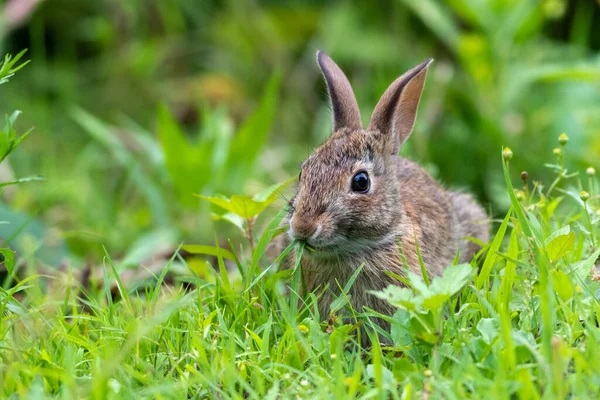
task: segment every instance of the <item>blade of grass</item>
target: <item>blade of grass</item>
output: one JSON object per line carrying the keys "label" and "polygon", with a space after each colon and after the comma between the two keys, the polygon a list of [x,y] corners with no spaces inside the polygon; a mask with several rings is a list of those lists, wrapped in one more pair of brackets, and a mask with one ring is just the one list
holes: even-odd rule
{"label": "blade of grass", "polygon": [[513,208],[511,207],[505,217],[493,240],[489,250],[484,261],[484,263],[480,273],[476,280],[476,288],[480,291],[488,281],[490,276],[491,270],[497,257],[497,253],[504,238],[505,234],[512,212]]}
{"label": "blade of grass", "polygon": [[[105,260],[107,260],[110,267],[114,275],[118,290],[122,298],[125,302],[129,309],[131,310],[131,304],[129,296],[126,289],[123,284],[111,258],[106,249],[103,245],[103,249],[105,254]],[[110,285],[108,289],[110,296]]]}
{"label": "blade of grass", "polygon": [[300,265],[302,256],[305,248],[304,243],[298,242],[296,252],[296,258],[292,278],[292,284],[290,296],[290,307],[292,316],[297,316],[299,297],[300,284],[302,269]]}

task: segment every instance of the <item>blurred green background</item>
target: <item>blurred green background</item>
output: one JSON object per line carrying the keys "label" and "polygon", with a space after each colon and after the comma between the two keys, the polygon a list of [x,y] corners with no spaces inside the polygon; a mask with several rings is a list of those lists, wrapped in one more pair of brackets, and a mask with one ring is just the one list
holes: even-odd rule
{"label": "blurred green background", "polygon": [[0,0],[0,50],[3,55],[29,48],[25,58],[33,61],[0,90],[0,114],[23,110],[17,126],[21,133],[34,126],[34,131],[0,168],[0,179],[41,174],[46,180],[4,189],[0,209],[0,237],[22,253],[54,265],[66,260],[97,263],[103,255],[103,244],[112,255],[137,260],[146,252],[187,242],[211,244],[215,227],[223,239],[238,234],[211,218],[209,207],[192,194],[250,194],[296,174],[300,163],[330,132],[331,122],[325,87],[315,62],[315,51],[322,48],[343,68],[352,83],[366,123],[380,95],[397,76],[428,57],[434,57],[415,130],[402,154],[423,164],[446,185],[475,192],[493,216],[508,208],[499,157],[501,146],[510,146],[515,154],[511,166],[515,180],[522,169],[533,179],[542,179],[552,173],[542,164],[553,161],[552,151],[562,131],[570,136],[567,161],[570,169],[581,170],[590,165],[600,169],[600,3],[595,0],[477,0],[314,1],[83,0]]}

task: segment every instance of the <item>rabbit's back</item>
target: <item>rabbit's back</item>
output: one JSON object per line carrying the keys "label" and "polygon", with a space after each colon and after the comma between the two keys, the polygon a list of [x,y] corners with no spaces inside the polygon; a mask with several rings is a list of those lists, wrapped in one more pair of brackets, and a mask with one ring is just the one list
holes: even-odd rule
{"label": "rabbit's back", "polygon": [[489,241],[489,217],[485,211],[470,194],[458,192],[449,192],[451,204],[455,214],[455,222],[454,226],[455,234],[459,239],[460,263],[471,262],[472,258],[481,248],[477,243],[472,240],[467,240],[464,238],[474,238],[485,244]]}
{"label": "rabbit's back", "polygon": [[[473,256],[480,248],[476,243],[467,239],[473,237],[486,244],[488,237],[489,222],[485,212],[470,195],[458,192],[447,191],[440,185],[419,165],[409,160],[398,157],[398,177],[401,189],[400,193],[399,206],[403,208],[405,217],[402,223],[405,231],[412,231],[416,233],[417,242],[413,248],[404,245],[403,251],[409,254],[416,253],[408,257],[410,269],[415,271],[417,266],[411,264],[411,259],[417,256],[416,251],[417,244],[430,275],[440,275],[445,267],[452,263],[460,250],[460,262],[470,262]],[[409,238],[404,235],[404,242],[409,242]]]}

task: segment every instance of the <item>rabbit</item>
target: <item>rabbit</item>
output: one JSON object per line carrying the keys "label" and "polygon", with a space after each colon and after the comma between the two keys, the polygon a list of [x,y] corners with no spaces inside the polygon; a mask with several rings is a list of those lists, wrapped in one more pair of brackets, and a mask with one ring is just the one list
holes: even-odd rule
{"label": "rabbit", "polygon": [[[282,223],[288,230],[276,239],[278,249],[282,249],[294,240],[304,242],[306,247],[301,262],[305,290],[311,292],[326,289],[317,304],[321,318],[328,318],[330,304],[358,268],[363,267],[349,291],[351,306],[359,313],[369,308],[381,314],[393,315],[394,307],[369,292],[382,290],[390,285],[401,285],[401,281],[389,276],[387,271],[405,277],[407,268],[415,274],[421,275],[417,243],[429,276],[439,276],[445,267],[451,264],[459,251],[459,262],[470,262],[481,247],[466,237],[473,237],[484,243],[488,242],[489,220],[483,208],[468,194],[444,190],[421,166],[398,155],[400,148],[412,132],[428,68],[433,60],[428,59],[396,79],[385,92],[376,106],[367,128],[363,129],[357,102],[347,77],[329,56],[319,50],[317,61],[326,82],[333,113],[333,131],[329,139],[317,148],[301,167],[297,192],[290,202],[289,212]],[[295,253],[287,257],[288,266],[295,261]],[[381,319],[378,324],[385,328],[390,327]]]}

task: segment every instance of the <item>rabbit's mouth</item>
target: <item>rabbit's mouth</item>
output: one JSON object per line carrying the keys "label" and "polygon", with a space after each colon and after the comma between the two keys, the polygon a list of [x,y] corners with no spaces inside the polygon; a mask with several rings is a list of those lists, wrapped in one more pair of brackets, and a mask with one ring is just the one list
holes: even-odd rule
{"label": "rabbit's mouth", "polygon": [[303,242],[305,247],[303,255],[312,258],[324,260],[327,259],[333,259],[338,260],[362,258],[367,257],[386,247],[393,246],[396,242],[399,235],[395,232],[380,238],[371,238],[367,239],[363,238],[350,238],[344,235],[338,235],[334,238],[326,242],[316,243],[308,240]]}
{"label": "rabbit's mouth", "polygon": [[326,257],[329,255],[335,254],[336,252],[335,246],[329,245],[319,245],[312,243],[308,241],[303,242],[305,250],[304,255],[309,257],[320,258]]}
{"label": "rabbit's mouth", "polygon": [[338,259],[351,252],[344,243],[334,242],[324,244],[320,244],[312,243],[306,241],[304,242],[305,250],[304,255],[310,258],[325,259],[333,258]]}
{"label": "rabbit's mouth", "polygon": [[308,242],[305,242],[305,248],[310,252],[314,252],[316,251],[315,247]]}

